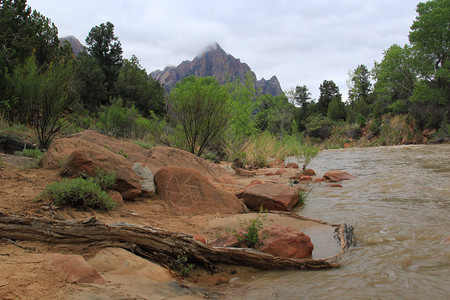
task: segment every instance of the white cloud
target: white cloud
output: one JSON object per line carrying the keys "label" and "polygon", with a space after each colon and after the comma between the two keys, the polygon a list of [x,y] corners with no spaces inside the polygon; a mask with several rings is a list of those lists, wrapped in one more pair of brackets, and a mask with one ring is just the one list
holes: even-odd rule
{"label": "white cloud", "polygon": [[407,44],[409,28],[416,15],[415,8],[419,0],[388,0],[366,1],[355,0],[279,1],[241,1],[237,0],[219,1],[204,0],[188,1],[176,0],[154,1],[108,1],[28,0],[29,5],[51,19],[59,29],[60,36],[75,35],[82,43],[92,27],[108,21],[115,25],[115,32],[122,43],[125,58],[135,54],[148,72],[170,65],[176,65],[185,60],[191,60],[208,45],[218,42],[224,50],[249,65],[259,78],[263,77],[267,79],[274,75],[278,77],[283,89],[304,84],[308,86],[314,97],[318,97],[318,88],[324,79],[335,81],[345,98],[347,91],[346,82],[348,70],[365,63],[371,69],[374,60],[380,61],[384,50],[394,43]]}

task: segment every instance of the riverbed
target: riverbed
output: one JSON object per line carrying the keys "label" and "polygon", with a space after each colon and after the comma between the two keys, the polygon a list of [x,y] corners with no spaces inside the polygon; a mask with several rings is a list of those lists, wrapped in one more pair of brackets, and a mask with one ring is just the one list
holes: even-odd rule
{"label": "riverbed", "polygon": [[446,299],[450,296],[450,243],[441,243],[450,233],[450,145],[446,145],[420,145],[346,149],[322,151],[311,163],[308,167],[313,169],[320,175],[329,170],[344,170],[358,177],[354,180],[342,182],[343,187],[325,187],[325,184],[317,184],[303,207],[297,208],[297,212],[304,216],[322,220],[332,223],[348,223],[355,227],[356,244],[341,260],[341,268],[318,271],[259,271],[246,278],[235,278],[230,286],[223,292],[227,297],[237,299]]}

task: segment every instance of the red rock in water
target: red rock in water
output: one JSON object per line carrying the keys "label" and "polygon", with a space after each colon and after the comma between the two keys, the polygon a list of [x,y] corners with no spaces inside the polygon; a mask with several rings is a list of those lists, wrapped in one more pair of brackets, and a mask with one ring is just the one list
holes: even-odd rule
{"label": "red rock in water", "polygon": [[342,185],[338,184],[327,184],[326,187],[344,187]]}
{"label": "red rock in water", "polygon": [[265,209],[271,210],[286,211],[290,211],[294,205],[298,202],[298,190],[294,187],[283,184],[268,183],[264,183],[248,187],[244,191],[244,203],[248,208],[252,210],[259,211],[261,206]]}
{"label": "red rock in water", "polygon": [[323,176],[324,179],[333,182],[339,182],[345,180],[350,180],[356,178],[356,177],[344,171],[327,171]]}
{"label": "red rock in water", "polygon": [[56,253],[46,254],[46,258],[44,266],[48,269],[57,273],[71,282],[76,283],[98,283],[103,284],[104,282],[103,278],[99,274],[92,266],[88,264],[82,256],[78,255],[65,255]]}
{"label": "red rock in water", "polygon": [[269,253],[275,256],[291,258],[297,258],[299,259],[311,257],[314,247],[309,236],[289,226],[273,225],[272,226],[266,227],[261,230],[258,235],[259,240],[255,246],[255,249]]}
{"label": "red rock in water", "polygon": [[291,163],[293,162],[289,163],[286,165],[286,168],[296,168],[296,169],[300,167],[295,163]]}
{"label": "red rock in water", "polygon": [[212,184],[207,178],[194,169],[178,167],[163,167],[155,174],[154,178],[157,191],[160,198],[168,203],[169,207],[178,215],[191,215],[211,213],[241,213],[245,210],[240,200],[232,193],[221,189]]}
{"label": "red rock in water", "polygon": [[142,186],[140,180],[140,178],[131,167],[122,155],[115,154],[104,148],[95,148],[91,149],[74,150],[68,158],[62,169],[61,174],[64,176],[78,176],[85,174],[92,176],[94,176],[98,168],[104,171],[114,171],[116,178],[114,189],[121,193],[123,199],[128,200],[132,199],[140,195],[142,191]]}
{"label": "red rock in water", "polygon": [[322,177],[316,177],[318,178],[313,178],[313,182],[320,182],[324,181],[324,178]]}

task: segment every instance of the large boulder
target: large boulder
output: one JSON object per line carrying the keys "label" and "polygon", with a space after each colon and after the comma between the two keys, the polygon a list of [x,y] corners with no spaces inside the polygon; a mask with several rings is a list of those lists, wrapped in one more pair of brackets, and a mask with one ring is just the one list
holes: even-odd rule
{"label": "large boulder", "polygon": [[41,167],[49,169],[57,169],[63,166],[69,156],[76,150],[86,150],[88,149],[101,151],[106,148],[81,139],[75,138],[63,138],[54,141],[50,146],[47,152],[42,158],[40,162]]}
{"label": "large boulder", "polygon": [[299,201],[298,191],[297,188],[283,184],[268,183],[264,183],[247,187],[244,191],[243,197],[245,205],[250,209],[258,211],[261,206],[265,209],[271,210],[286,211],[290,211],[295,204]]}
{"label": "large boulder", "polygon": [[311,257],[314,248],[312,243],[310,237],[299,231],[289,226],[275,225],[263,228],[258,235],[259,240],[255,246],[255,249],[271,254],[275,256],[290,258],[297,258],[299,259]]}
{"label": "large boulder", "polygon": [[68,158],[61,171],[61,175],[66,176],[79,176],[85,174],[91,176],[95,176],[98,168],[104,171],[114,171],[116,178],[114,189],[121,193],[123,199],[128,200],[132,199],[140,195],[142,191],[142,186],[140,180],[140,178],[131,167],[122,155],[115,154],[105,149],[91,149],[75,150]]}
{"label": "large boulder", "polygon": [[210,179],[214,179],[232,175],[232,173],[221,167],[213,163],[203,159],[187,151],[169,147],[155,147],[150,150],[150,157],[145,162],[151,169],[154,175],[161,168],[167,166],[174,166],[194,169]]}
{"label": "large boulder", "polygon": [[352,175],[347,172],[343,171],[327,171],[323,176],[324,179],[328,181],[335,182],[339,182],[345,180],[350,180],[356,178],[356,177]]}
{"label": "large boulder", "polygon": [[204,176],[196,170],[190,168],[176,167],[161,167],[154,177],[157,192],[160,198],[167,202],[172,211],[179,215],[190,215],[212,213],[228,213],[233,214],[238,213],[242,213],[244,210],[242,203],[233,193],[220,189],[214,185]]}
{"label": "large boulder", "polygon": [[165,282],[172,281],[173,279],[168,270],[157,264],[140,257],[126,250],[119,248],[104,248],[98,252],[95,256],[88,261],[89,264],[96,268],[99,272],[117,275],[133,275],[146,278],[160,282]]}
{"label": "large boulder", "polygon": [[56,253],[52,253],[46,255],[44,266],[45,268],[54,272],[58,274],[70,282],[77,283],[98,283],[103,284],[104,282],[103,278],[99,275],[98,271],[88,264],[82,256],[78,255],[65,255]]}
{"label": "large boulder", "polygon": [[88,142],[105,148],[116,154],[120,154],[125,157],[131,162],[145,162],[150,155],[150,151],[134,143],[130,142],[123,141],[112,137],[107,136],[91,130],[86,130],[81,132],[71,135],[67,138],[72,139],[80,139]]}

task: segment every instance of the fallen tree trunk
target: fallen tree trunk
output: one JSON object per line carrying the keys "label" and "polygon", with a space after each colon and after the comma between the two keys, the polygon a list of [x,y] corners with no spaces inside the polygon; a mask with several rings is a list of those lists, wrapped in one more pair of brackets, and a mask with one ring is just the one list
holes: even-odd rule
{"label": "fallen tree trunk", "polygon": [[296,259],[277,257],[270,254],[246,248],[212,247],[197,241],[190,235],[168,231],[157,228],[122,223],[106,224],[94,218],[83,221],[59,221],[7,215],[0,212],[0,238],[16,240],[39,241],[56,244],[91,244],[121,247],[157,262],[167,265],[175,259],[178,255],[187,257],[190,262],[196,262],[205,265],[209,270],[214,271],[216,263],[221,263],[248,266],[264,269],[317,269],[337,267],[339,265],[336,260],[343,253],[348,244],[345,235],[345,227],[337,224],[337,236],[341,243],[341,252],[331,257],[323,259]]}

